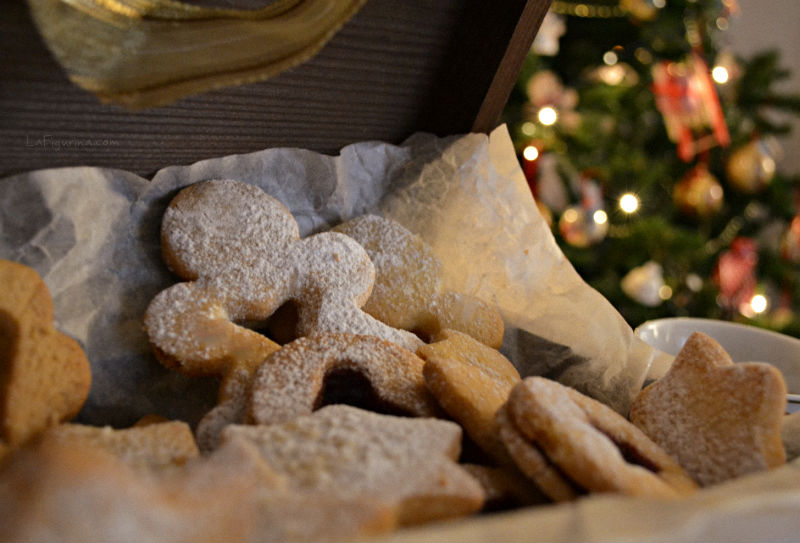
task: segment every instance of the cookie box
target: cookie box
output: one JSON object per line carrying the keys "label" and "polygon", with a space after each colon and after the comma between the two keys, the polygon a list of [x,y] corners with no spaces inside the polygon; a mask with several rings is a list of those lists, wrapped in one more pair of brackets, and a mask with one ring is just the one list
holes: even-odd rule
{"label": "cookie box", "polygon": [[[671,358],[636,335],[607,301],[583,282],[558,249],[546,223],[533,202],[506,129],[496,123],[549,1],[515,0],[501,3],[368,1],[312,59],[267,81],[216,90],[138,114],[98,102],[91,94],[72,85],[37,34],[25,2],[14,0],[4,5],[0,41],[7,60],[0,74],[0,116],[4,122],[0,137],[0,258],[22,262],[38,271],[53,296],[55,326],[80,342],[92,364],[93,389],[78,422],[125,427],[151,413],[192,423],[215,404],[220,382],[216,379],[188,377],[158,365],[141,327],[148,301],[176,281],[160,258],[159,227],[169,200],[183,187],[217,177],[256,185],[288,206],[302,237],[326,231],[345,220],[369,212],[392,218],[423,238],[442,261],[448,287],[498,304],[506,327],[502,350],[524,375],[547,374],[589,392],[622,413],[649,376],[648,371]],[[800,465],[796,460],[772,471],[742,478],[679,500],[664,501],[597,495],[562,504],[530,507],[403,529],[383,536],[389,541],[547,541],[793,539],[799,531]]]}
{"label": "cookie box", "polygon": [[[335,154],[346,144],[370,140],[398,143],[419,130],[442,135],[489,131],[495,126],[550,0],[508,0],[499,4],[453,0],[395,2],[391,0],[336,0],[360,7],[314,57],[267,80],[193,95],[172,104],[133,112],[117,105],[103,104],[89,92],[72,84],[35,26],[28,0],[4,1],[0,23],[0,48],[5,63],[0,75],[0,176],[41,168],[83,165],[113,167],[148,176],[168,164],[188,164],[207,158],[287,146]],[[270,0],[183,0],[188,5],[257,8],[276,3]],[[63,0],[30,0],[40,9],[57,10],[74,3]],[[310,9],[324,9],[326,0],[281,1],[281,5],[308,4]],[[89,2],[97,6],[113,10],[117,3]],[[144,10],[151,3],[130,2]]]}
{"label": "cookie box", "polygon": [[[658,319],[643,323],[634,332],[650,345],[674,356],[693,332],[703,332],[718,341],[730,355],[735,362],[767,362],[777,367],[783,375],[788,389],[787,402],[787,411],[792,412],[800,410],[800,340],[783,334],[744,324],[717,320],[685,317]],[[653,364],[648,375],[654,379],[667,370],[669,360],[662,364]]]}

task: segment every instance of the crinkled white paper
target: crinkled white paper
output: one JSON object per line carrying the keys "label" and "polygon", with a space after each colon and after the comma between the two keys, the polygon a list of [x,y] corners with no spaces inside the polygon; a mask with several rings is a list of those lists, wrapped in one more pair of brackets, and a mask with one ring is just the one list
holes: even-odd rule
{"label": "crinkled white paper", "polygon": [[[392,217],[423,237],[443,260],[447,286],[497,303],[508,326],[503,349],[524,375],[542,374],[580,388],[623,412],[644,381],[652,360],[665,357],[640,341],[610,304],[582,281],[560,251],[530,195],[507,133],[502,127],[488,136],[475,134],[443,139],[418,134],[400,146],[368,142],[345,147],[336,158],[296,149],[276,149],[162,169],[149,181],[124,171],[84,167],[37,171],[0,180],[0,257],[33,266],[42,276],[53,294],[58,328],[80,340],[92,364],[93,387],[79,420],[88,423],[126,426],[144,414],[153,413],[194,422],[215,403],[216,380],[189,378],[161,367],[152,355],[141,325],[142,316],[153,295],[177,281],[160,261],[159,224],[166,205],[182,186],[207,179],[232,178],[258,185],[287,205],[298,221],[303,236],[369,211]],[[398,532],[390,538],[396,541],[661,541],[795,540],[800,530],[800,473],[797,460],[777,470],[740,479],[681,500],[659,501],[600,495],[565,504],[531,508]]]}
{"label": "crinkled white paper", "polygon": [[474,134],[445,138],[419,134],[398,146],[369,141],[345,147],[337,157],[296,149],[276,149],[163,168],[149,181],[124,171],[88,167],[41,170],[0,180],[0,257],[30,265],[42,275],[54,298],[57,326],[80,341],[92,364],[93,387],[80,419],[87,423],[125,425],[145,414],[153,413],[194,422],[214,403],[217,383],[212,379],[192,379],[164,369],[155,361],[141,326],[142,316],[152,296],[176,281],[161,262],[159,242],[160,219],[169,200],[185,185],[204,180],[230,178],[257,185],[284,203],[295,216],[303,236],[326,229],[347,219],[369,212],[390,216],[424,238],[441,258],[448,287],[498,304],[507,326],[504,350],[524,375],[546,375],[578,388],[624,412],[643,382],[655,352],[636,337],[615,309],[598,293],[582,281],[560,251],[531,196],[506,129],[502,126],[489,135]]}

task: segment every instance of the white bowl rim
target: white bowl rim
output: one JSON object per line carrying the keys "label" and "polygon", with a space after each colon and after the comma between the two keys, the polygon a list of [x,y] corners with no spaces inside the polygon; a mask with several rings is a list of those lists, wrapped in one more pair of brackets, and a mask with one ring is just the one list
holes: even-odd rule
{"label": "white bowl rim", "polygon": [[634,332],[638,335],[638,331],[660,323],[679,322],[689,324],[693,322],[708,324],[712,326],[740,328],[758,332],[773,337],[777,340],[781,340],[800,343],[800,339],[778,332],[757,326],[739,322],[708,318],[692,317],[666,317],[664,318],[652,319],[642,323],[635,328]]}
{"label": "white bowl rim", "polygon": [[[709,318],[693,317],[666,317],[646,321],[637,326],[634,330],[635,335],[641,339],[641,332],[645,331],[660,324],[666,324],[675,323],[689,325],[693,324],[707,327],[706,329],[715,328],[739,329],[762,334],[766,338],[772,338],[778,341],[782,341],[792,343],[800,347],[800,339],[768,329],[744,323]],[[800,405],[800,395],[794,391],[787,394],[787,399],[789,403]],[[673,357],[671,353],[666,353]]]}

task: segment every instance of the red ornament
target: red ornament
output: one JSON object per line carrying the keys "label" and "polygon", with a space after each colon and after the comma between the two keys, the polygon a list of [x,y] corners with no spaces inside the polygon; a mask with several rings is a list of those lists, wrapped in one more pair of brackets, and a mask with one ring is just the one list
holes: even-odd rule
{"label": "red ornament", "polygon": [[749,303],[753,297],[757,281],[755,272],[758,263],[757,244],[755,240],[743,237],[738,237],[733,240],[728,251],[723,252],[718,259],[713,275],[713,279],[720,291],[720,301],[723,306],[731,310],[738,309],[740,305]]}
{"label": "red ornament", "polygon": [[[698,54],[694,53],[683,62],[662,61],[652,67],[653,80],[652,89],[655,96],[657,107],[663,116],[668,134],[671,140],[677,143],[678,157],[685,162],[689,161],[698,153],[709,149],[715,145],[726,146],[730,143],[730,138],[722,109],[707,65]],[[706,133],[710,127],[711,133]]]}
{"label": "red ornament", "polygon": [[790,222],[788,227],[781,237],[780,248],[781,257],[785,260],[793,264],[800,264],[800,215],[794,217]]}

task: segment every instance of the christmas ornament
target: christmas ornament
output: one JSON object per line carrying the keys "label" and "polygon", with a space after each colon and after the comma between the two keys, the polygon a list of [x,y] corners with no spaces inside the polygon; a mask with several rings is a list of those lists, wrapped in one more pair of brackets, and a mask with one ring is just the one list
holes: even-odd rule
{"label": "christmas ornament", "polygon": [[602,190],[596,180],[586,176],[581,176],[579,180],[579,187],[581,195],[581,200],[579,204],[565,209],[558,222],[559,231],[563,239],[572,246],[584,248],[598,243],[604,239],[608,231],[608,216],[603,207]]}
{"label": "christmas ornament", "polygon": [[657,106],[663,117],[669,138],[677,144],[677,151],[680,159],[688,163],[697,153],[710,149],[716,145],[726,147],[730,142],[730,137],[719,100],[707,65],[698,54],[694,53],[685,60],[680,62],[663,61],[654,65],[652,69],[653,82],[652,86]]}
{"label": "christmas ornament", "polygon": [[661,304],[665,300],[661,297],[665,294],[666,287],[663,276],[663,270],[660,264],[654,261],[648,261],[648,262],[631,270],[625,275],[621,281],[621,287],[624,293],[635,301],[645,306],[651,307],[655,307]]}
{"label": "christmas ornament", "polygon": [[579,206],[570,206],[562,213],[558,223],[559,232],[564,240],[574,247],[585,248],[600,242],[605,238],[608,230],[608,224],[607,217],[602,210],[591,211]]}
{"label": "christmas ornament", "polygon": [[589,72],[588,76],[591,81],[603,83],[612,86],[632,87],[639,83],[639,77],[635,70],[628,64],[623,62],[618,62],[610,65],[603,65],[593,69]]}
{"label": "christmas ornament", "polygon": [[793,264],[800,264],[800,216],[795,216],[790,222],[788,227],[781,237],[780,246],[780,254],[783,259]]}
{"label": "christmas ornament", "polygon": [[757,244],[753,239],[742,237],[737,237],[732,242],[728,250],[720,254],[712,276],[714,283],[718,286],[720,294],[719,299],[721,305],[730,310],[747,308],[753,298],[757,281],[755,273],[758,263]]}
{"label": "christmas ornament", "polygon": [[559,51],[559,39],[566,31],[566,25],[563,16],[557,14],[552,11],[548,11],[542,21],[530,50],[535,54],[543,56],[556,56]]}
{"label": "christmas ornament", "polygon": [[564,182],[558,172],[556,156],[552,153],[543,153],[538,160],[536,187],[535,195],[537,199],[545,204],[556,213],[560,213],[568,206],[569,202],[567,191]]}
{"label": "christmas ornament", "polygon": [[620,0],[619,5],[625,11],[635,20],[642,21],[651,21],[657,18],[660,9],[665,4],[663,0]]}
{"label": "christmas ornament", "polygon": [[724,191],[718,181],[708,170],[707,165],[699,164],[674,185],[673,192],[673,199],[677,208],[685,214],[701,218],[708,218],[718,212],[722,208]]}
{"label": "christmas ornament", "polygon": [[762,191],[772,180],[775,174],[776,168],[777,143],[770,139],[756,139],[732,152],[726,163],[726,170],[727,180],[738,190],[748,195]]}
{"label": "christmas ornament", "polygon": [[528,120],[541,122],[540,112],[544,109],[551,108],[556,115],[560,126],[568,130],[576,128],[580,118],[575,109],[578,103],[578,94],[576,90],[564,87],[559,77],[553,72],[549,70],[542,70],[533,75],[527,82],[526,89],[528,101],[523,108],[523,116]]}

